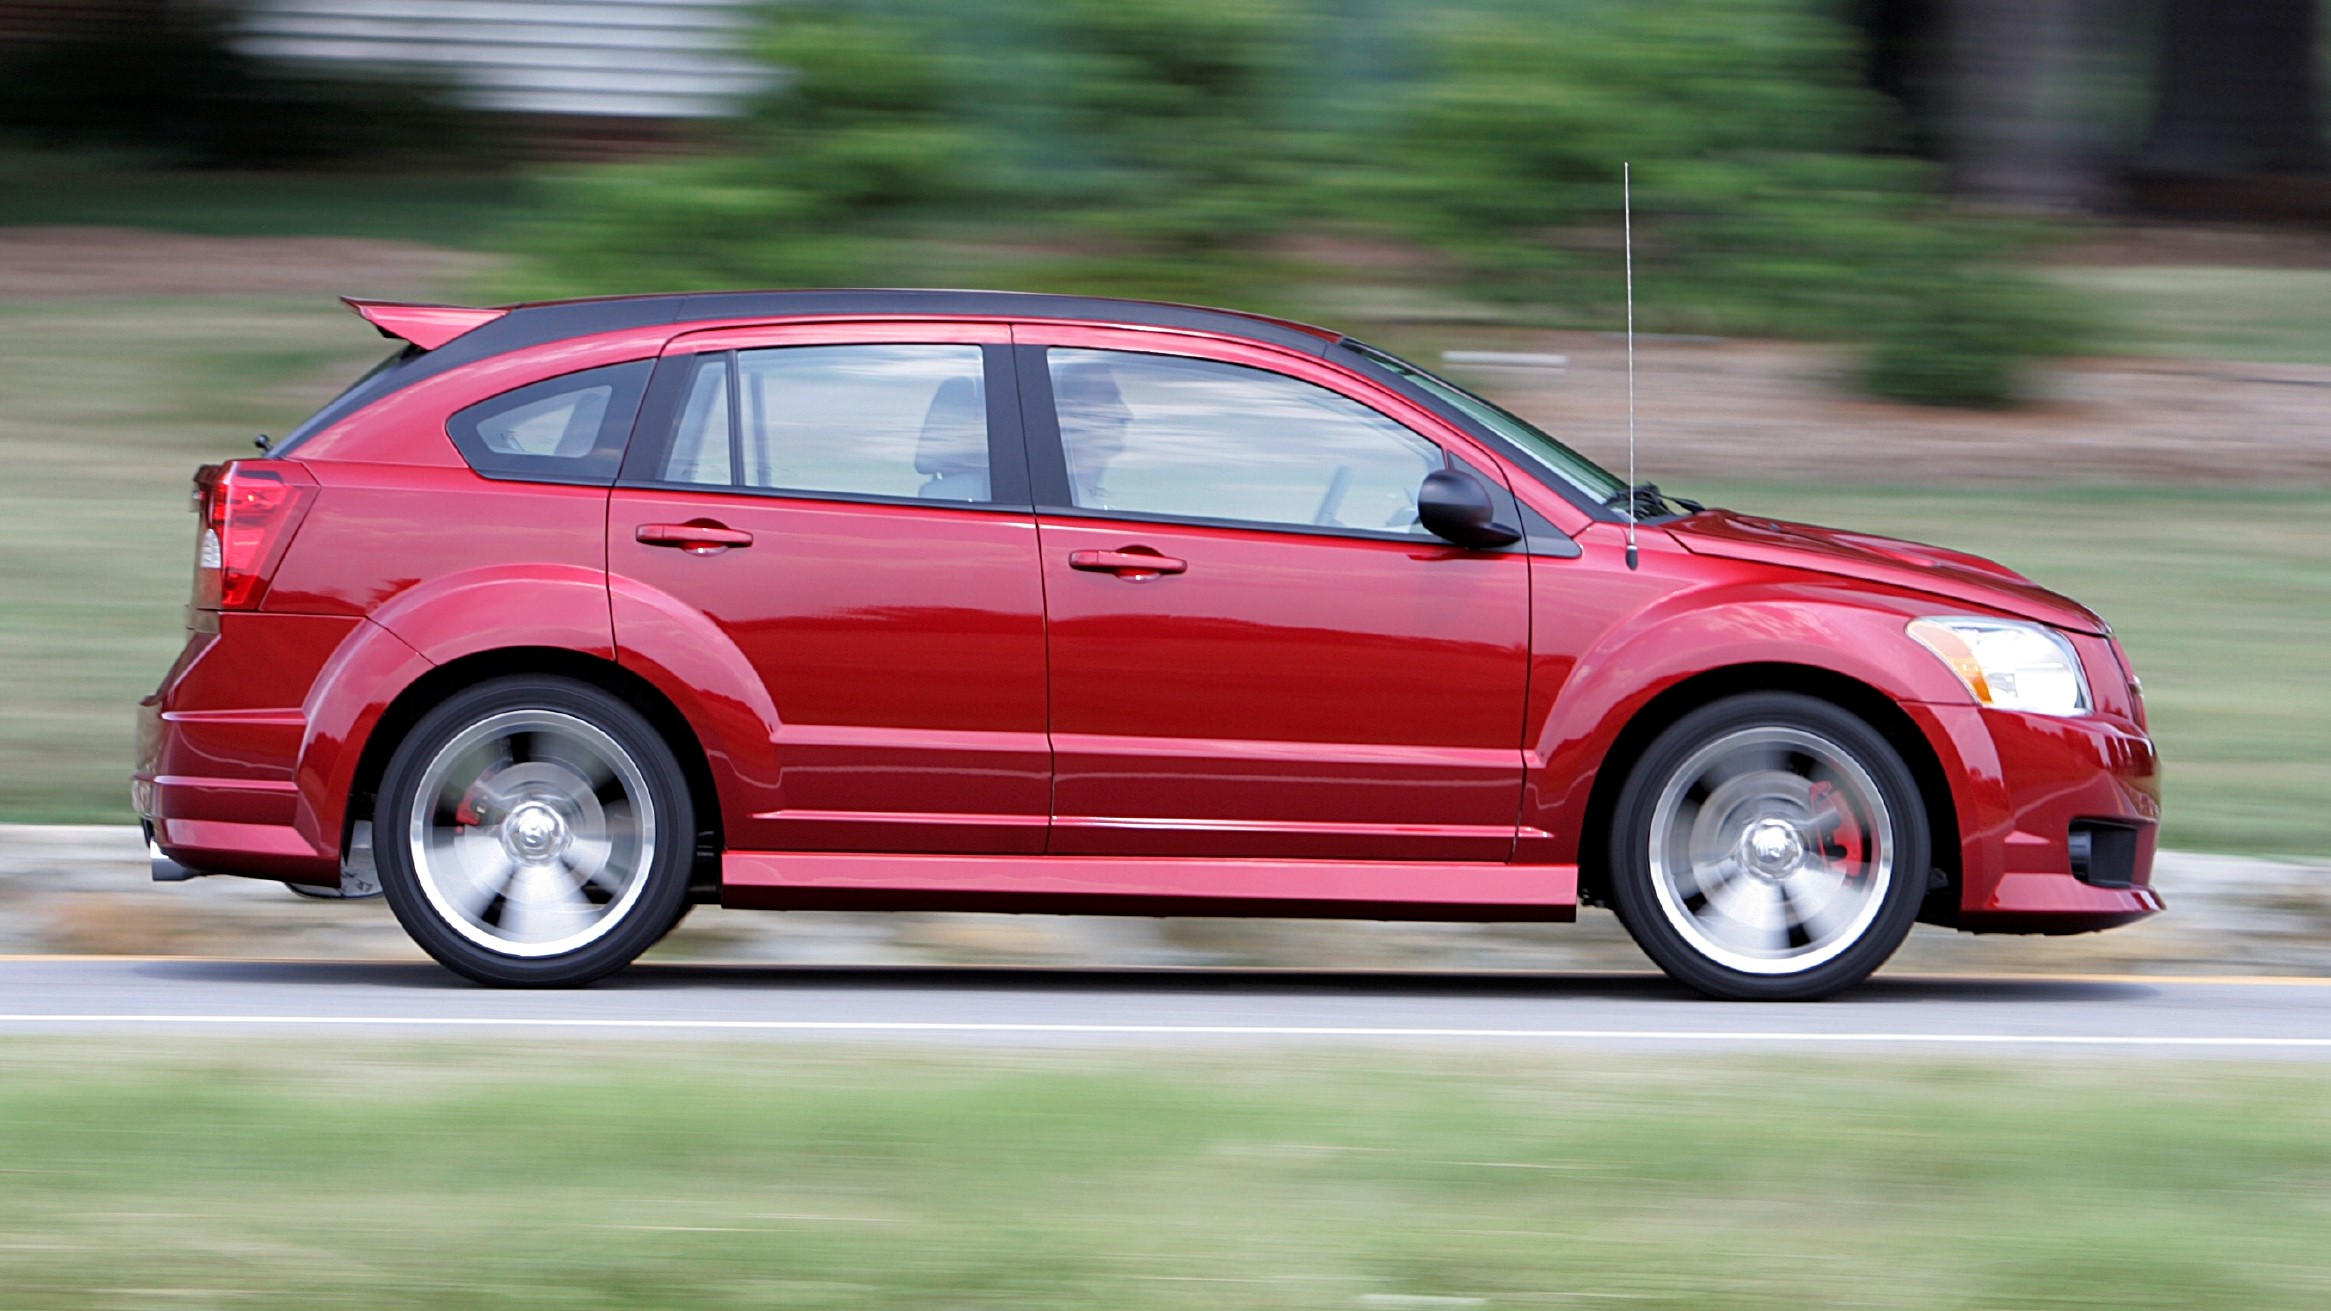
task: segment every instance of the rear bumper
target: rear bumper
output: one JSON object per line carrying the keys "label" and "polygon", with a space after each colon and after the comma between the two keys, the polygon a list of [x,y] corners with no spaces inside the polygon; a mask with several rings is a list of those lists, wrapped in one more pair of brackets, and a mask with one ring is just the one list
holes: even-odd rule
{"label": "rear bumper", "polygon": [[[2150,739],[2134,725],[2109,716],[2058,718],[1959,705],[1909,706],[1943,753],[1961,823],[1961,893],[1956,926],[1974,932],[2063,934],[2093,931],[2125,924],[2161,911],[2163,903],[2150,884],[2159,814],[2159,760]],[[2109,862],[2093,856],[2113,844],[2086,841],[2076,861],[2074,832],[2126,834]]]}
{"label": "rear bumper", "polygon": [[319,622],[298,616],[235,615],[216,632],[194,632],[160,689],[137,707],[136,764],[131,787],[134,808],[163,857],[191,872],[244,875],[331,886],[340,882],[338,842],[321,840],[299,821],[303,810],[295,773],[307,724],[300,702],[312,669],[349,626],[344,621]]}
{"label": "rear bumper", "polygon": [[166,717],[156,698],[148,698],[139,709],[140,761],[132,782],[132,797],[149,839],[166,858],[194,873],[240,874],[307,883],[338,884],[338,852],[321,849],[295,826],[298,795],[294,781],[175,772],[192,756],[200,757],[205,724],[191,729]]}

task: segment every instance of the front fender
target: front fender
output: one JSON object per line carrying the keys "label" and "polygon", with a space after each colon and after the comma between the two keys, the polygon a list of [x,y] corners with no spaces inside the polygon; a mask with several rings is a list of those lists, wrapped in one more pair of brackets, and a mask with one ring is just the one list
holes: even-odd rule
{"label": "front fender", "polygon": [[1576,658],[1541,721],[1528,727],[1527,780],[1521,824],[1547,835],[1531,843],[1547,862],[1575,863],[1588,804],[1601,767],[1624,728],[1656,698],[1689,679],[1731,668],[1756,665],[1792,665],[1856,681],[1899,703],[1973,703],[1951,671],[1907,636],[1903,626],[1918,610],[1893,598],[1791,583],[1673,592],[1608,630]]}

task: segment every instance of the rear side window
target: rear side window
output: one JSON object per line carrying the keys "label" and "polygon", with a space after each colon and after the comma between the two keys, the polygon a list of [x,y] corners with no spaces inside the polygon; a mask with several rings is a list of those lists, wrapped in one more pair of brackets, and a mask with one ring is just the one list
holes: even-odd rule
{"label": "rear side window", "polygon": [[992,494],[983,349],[976,345],[882,344],[769,348],[700,356],[693,364],[672,437],[655,482],[834,495],[986,503]]}
{"label": "rear side window", "polygon": [[613,483],[654,362],[636,361],[559,376],[505,393],[457,412],[448,422],[449,436],[474,470],[490,478],[605,486]]}

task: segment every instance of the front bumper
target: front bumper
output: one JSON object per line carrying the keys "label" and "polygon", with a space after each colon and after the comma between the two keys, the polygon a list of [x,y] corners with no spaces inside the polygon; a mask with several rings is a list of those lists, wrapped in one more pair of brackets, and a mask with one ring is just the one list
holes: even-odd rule
{"label": "front bumper", "polygon": [[[2079,933],[2114,927],[2157,913],[2164,905],[2150,883],[2160,809],[2158,756],[2148,736],[2136,725],[2114,716],[2060,718],[1962,705],[1928,704],[1908,707],[1943,755],[1960,824],[1960,893],[1955,924],[1968,932]],[[2114,847],[2111,861],[2096,855]]]}

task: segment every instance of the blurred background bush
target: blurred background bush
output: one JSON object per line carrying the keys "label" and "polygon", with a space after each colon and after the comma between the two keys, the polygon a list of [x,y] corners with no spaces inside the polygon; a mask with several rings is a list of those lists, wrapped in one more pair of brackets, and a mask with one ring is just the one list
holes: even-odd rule
{"label": "blurred background bush", "polygon": [[1378,300],[1524,324],[1606,327],[1618,322],[1617,171],[1636,167],[1645,326],[1656,330],[1846,341],[1862,353],[1849,379],[1876,396],[1940,405],[2003,406],[2029,393],[2029,362],[2080,350],[2112,332],[2097,306],[2032,273],[2032,256],[2082,215],[2229,210],[2317,217],[2331,208],[2323,181],[2314,0],[1598,0],[785,0],[650,0],[637,4],[366,0],[38,0],[0,5],[0,130],[20,142],[169,167],[493,172],[525,181],[490,242],[514,255],[491,290],[533,296],[740,285],[969,284],[1176,297],[1314,314]]}
{"label": "blurred background bush", "polygon": [[566,170],[543,179],[535,214],[513,238],[521,294],[583,294],[662,287],[827,283],[981,284],[1217,301],[1314,314],[1322,286],[1349,287],[1349,269],[1304,256],[1323,238],[1405,248],[1410,258],[1383,276],[1523,322],[1607,326],[1619,320],[1617,166],[1632,160],[1639,177],[1648,327],[1876,341],[1858,378],[1877,394],[1937,404],[1998,405],[2015,397],[2021,361],[2071,349],[2082,325],[2076,309],[2013,263],[2039,229],[1950,205],[1934,166],[1905,154],[1902,110],[1863,83],[1858,28],[1808,0],[1678,0],[1660,4],[1456,2],[1413,12],[1320,0],[996,0],[976,5],[800,0],[768,10],[751,45],[781,76],[725,123],[690,135],[677,158]]}

